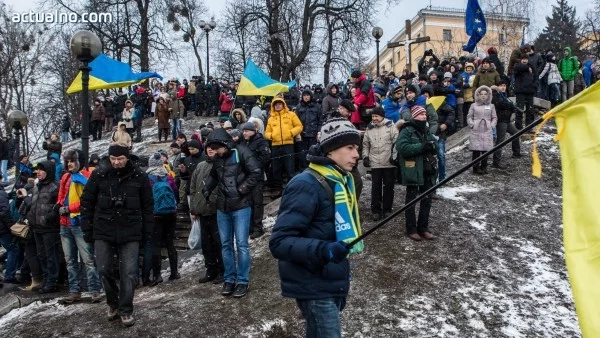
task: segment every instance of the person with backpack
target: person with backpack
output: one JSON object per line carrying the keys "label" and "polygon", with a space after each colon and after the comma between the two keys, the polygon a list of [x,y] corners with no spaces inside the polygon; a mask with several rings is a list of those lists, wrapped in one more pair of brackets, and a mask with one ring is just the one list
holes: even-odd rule
{"label": "person with backpack", "polygon": [[579,70],[579,65],[578,61],[576,57],[572,56],[572,52],[571,48],[567,46],[563,50],[563,55],[565,56],[558,61],[557,66],[563,81],[561,82],[562,102],[563,102],[571,98],[574,94],[574,81],[577,74]]}
{"label": "person with backpack", "polygon": [[154,204],[153,208],[154,218],[154,229],[152,239],[152,261],[153,279],[148,285],[152,287],[164,282],[161,275],[161,249],[164,245],[167,249],[170,268],[170,275],[169,280],[175,280],[180,278],[178,271],[178,262],[177,253],[174,242],[177,208],[177,187],[174,180],[163,166],[162,154],[156,151],[148,161],[148,168],[146,171],[151,184]]}
{"label": "person with backpack", "polygon": [[295,299],[305,322],[305,337],[341,337],[340,312],[344,309],[350,286],[350,265],[347,257],[349,253],[363,251],[363,242],[359,243],[350,250],[345,244],[362,234],[358,209],[358,197],[351,172],[359,158],[360,132],[345,118],[334,118],[327,121],[320,129],[320,144],[311,148],[307,157],[310,164],[308,169],[294,177],[289,183],[282,197],[278,215],[269,244],[270,253],[278,260],[282,296]]}

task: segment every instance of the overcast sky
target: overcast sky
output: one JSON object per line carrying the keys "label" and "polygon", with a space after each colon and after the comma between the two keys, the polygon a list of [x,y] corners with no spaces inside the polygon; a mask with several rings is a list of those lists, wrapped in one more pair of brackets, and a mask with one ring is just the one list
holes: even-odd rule
{"label": "overcast sky", "polygon": [[[384,44],[403,28],[405,19],[412,19],[419,10],[427,6],[431,3],[432,6],[441,6],[451,8],[465,8],[468,0],[445,0],[415,1],[405,0],[399,4],[388,9],[385,0],[382,0],[384,4],[380,6],[375,24],[383,28],[384,34],[381,40]],[[557,0],[535,0],[540,12],[536,11],[536,17],[530,19],[532,24],[528,33],[527,42],[531,42],[543,28],[546,24],[545,17],[551,15],[551,5],[555,4]],[[28,11],[36,7],[34,2],[29,0],[0,0],[13,7],[14,11]],[[581,16],[588,10],[593,9],[593,4],[591,0],[569,0],[569,4],[576,7],[578,15]],[[225,1],[213,0],[207,0],[206,3],[211,13],[207,15],[207,19],[212,15],[218,16],[225,6]],[[373,42],[373,47],[366,53],[369,59],[375,55],[375,42]],[[315,77],[310,81],[322,81],[322,74],[315,74]],[[190,53],[190,63],[193,63],[194,56]],[[179,76],[176,74],[162,74],[168,76]],[[174,70],[178,74],[181,70]],[[186,74],[182,77],[190,76]]]}

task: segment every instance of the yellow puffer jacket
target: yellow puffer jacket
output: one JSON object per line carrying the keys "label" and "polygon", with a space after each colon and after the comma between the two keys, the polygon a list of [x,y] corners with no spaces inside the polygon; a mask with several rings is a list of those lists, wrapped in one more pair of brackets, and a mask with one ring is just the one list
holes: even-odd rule
{"label": "yellow puffer jacket", "polygon": [[[290,111],[289,110],[284,100],[280,98],[274,98],[271,104],[271,110],[264,135],[266,139],[272,141],[272,146],[293,145],[295,137],[301,133],[303,129],[302,123],[296,114]],[[284,108],[277,113],[274,108],[276,102],[283,102]]]}

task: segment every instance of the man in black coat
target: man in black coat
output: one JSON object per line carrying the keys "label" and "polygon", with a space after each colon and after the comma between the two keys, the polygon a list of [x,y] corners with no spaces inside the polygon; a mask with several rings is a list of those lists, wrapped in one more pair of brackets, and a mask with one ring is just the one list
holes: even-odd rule
{"label": "man in black coat", "polygon": [[296,108],[296,113],[302,124],[303,128],[300,141],[295,143],[298,160],[299,171],[302,171],[308,167],[306,156],[308,151],[311,146],[317,143],[316,138],[317,135],[322,123],[322,113],[320,104],[314,102],[312,93],[309,89],[302,92],[302,99],[300,103]]}
{"label": "man in black coat", "polygon": [[516,115],[515,125],[518,130],[523,129],[523,110],[525,113],[525,125],[531,124],[534,120],[533,101],[537,86],[537,78],[535,69],[529,62],[529,56],[526,54],[521,54],[520,63],[514,64],[514,92],[516,96],[516,104],[519,109]]}
{"label": "man in black coat", "polygon": [[[96,261],[99,275],[106,293],[108,307],[107,320],[116,320],[120,315],[123,326],[134,326],[133,309],[134,288],[137,283],[139,246],[143,238],[151,238],[154,224],[153,209],[153,194],[147,174],[132,164],[130,160],[129,147],[123,144],[112,143],[108,149],[110,165],[101,165],[93,171],[86,185],[81,198],[81,215],[84,238],[88,243],[94,241]],[[119,280],[114,276],[113,261],[116,252],[119,257]]]}
{"label": "man in black coat", "polygon": [[[206,146],[216,151],[217,154],[210,175],[206,180],[202,195],[209,199],[211,192],[218,186],[219,192],[217,203],[217,219],[222,245],[222,253],[225,270],[224,275],[224,283],[221,294],[225,296],[232,295],[237,298],[244,297],[248,291],[250,264],[250,254],[248,242],[250,221],[251,219],[252,191],[261,179],[262,172],[260,166],[250,150],[242,145],[236,145],[225,129],[219,128],[209,135]],[[237,255],[237,268],[233,246],[233,240],[235,236]]]}
{"label": "man in black coat", "polygon": [[54,153],[59,155],[59,159],[62,153],[62,144],[59,140],[57,135],[55,134],[51,134],[49,139],[46,139],[44,143],[42,145],[43,150],[47,150],[47,158],[51,158],[49,157]]}
{"label": "man in black coat", "polygon": [[115,118],[116,104],[109,95],[106,95],[103,104],[105,108],[104,132],[110,132],[115,125],[116,118],[115,120]]}
{"label": "man in black coat", "polygon": [[[492,103],[495,107],[498,119],[496,127],[497,133],[496,140],[496,144],[503,142],[506,136],[507,132],[512,135],[516,134],[518,131],[514,124],[511,121],[511,117],[515,109],[513,102],[508,99],[506,92],[507,84],[502,80],[498,86],[492,86]],[[501,159],[502,149],[498,149],[493,156],[493,164],[492,166],[498,169],[506,169],[505,165],[501,164]],[[512,149],[513,157],[521,157],[520,146],[520,139],[516,138],[512,143]]]}
{"label": "man in black coat", "polygon": [[264,234],[263,224],[262,220],[264,215],[263,196],[263,190],[264,172],[270,157],[270,149],[268,141],[264,138],[262,134],[257,133],[255,126],[252,122],[246,122],[242,128],[243,134],[243,139],[242,144],[246,146],[253,154],[261,168],[261,178],[253,189],[252,192],[252,218],[250,230],[250,238],[254,239],[260,237]]}

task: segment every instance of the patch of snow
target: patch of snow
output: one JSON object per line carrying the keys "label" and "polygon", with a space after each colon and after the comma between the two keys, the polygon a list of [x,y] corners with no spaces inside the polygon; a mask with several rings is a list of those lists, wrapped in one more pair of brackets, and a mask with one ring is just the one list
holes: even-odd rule
{"label": "patch of snow", "polygon": [[463,151],[467,146],[468,145],[468,141],[459,146],[457,146],[447,151],[446,150],[446,155],[447,155]]}
{"label": "patch of snow", "polygon": [[481,231],[485,231],[486,230],[487,222],[475,219],[469,222],[469,225]]}
{"label": "patch of snow", "polygon": [[480,186],[472,184],[465,184],[460,186],[454,187],[450,187],[446,186],[437,190],[437,195],[441,197],[441,198],[445,200],[463,201],[466,199],[458,194],[470,193],[474,193],[478,192],[482,189]]}

